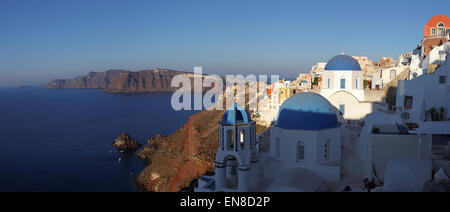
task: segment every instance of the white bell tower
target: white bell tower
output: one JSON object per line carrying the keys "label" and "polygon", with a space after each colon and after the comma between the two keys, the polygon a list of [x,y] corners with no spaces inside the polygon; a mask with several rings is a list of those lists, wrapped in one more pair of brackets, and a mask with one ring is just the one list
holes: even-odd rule
{"label": "white bell tower", "polygon": [[219,122],[219,147],[216,155],[215,168],[215,181],[216,191],[231,191],[248,192],[257,190],[258,180],[258,158],[256,146],[256,123],[250,119],[249,113],[235,102],[234,107],[227,110],[221,122]]}

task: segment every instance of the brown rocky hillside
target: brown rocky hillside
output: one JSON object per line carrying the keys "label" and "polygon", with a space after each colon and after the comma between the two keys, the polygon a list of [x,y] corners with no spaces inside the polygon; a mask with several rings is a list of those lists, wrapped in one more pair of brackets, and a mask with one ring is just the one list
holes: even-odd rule
{"label": "brown rocky hillside", "polygon": [[218,123],[222,118],[224,111],[207,111],[205,110],[190,117],[187,123],[174,133],[166,137],[159,135],[149,139],[147,144],[143,150],[136,152],[137,156],[149,162],[149,164],[139,175],[136,179],[136,183],[145,191],[162,192],[174,192],[189,186],[191,182],[209,171],[213,171],[215,156],[218,146]]}

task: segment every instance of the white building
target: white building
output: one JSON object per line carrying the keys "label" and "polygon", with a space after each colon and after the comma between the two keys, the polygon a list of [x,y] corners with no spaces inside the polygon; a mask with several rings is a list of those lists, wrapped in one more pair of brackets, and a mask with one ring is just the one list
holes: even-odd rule
{"label": "white building", "polygon": [[[434,72],[421,75],[411,80],[399,81],[397,92],[397,113],[374,111],[374,106],[364,107],[374,103],[365,102],[359,86],[360,70],[357,61],[348,56],[340,55],[330,60],[324,72],[325,86],[321,94],[303,92],[290,97],[280,106],[276,122],[269,128],[270,136],[257,141],[256,128],[247,111],[236,104],[226,112],[219,126],[219,145],[216,156],[214,177],[201,177],[197,191],[242,191],[246,192],[273,191],[342,191],[344,187],[351,186],[354,191],[364,191],[366,182],[373,183],[386,191],[422,191],[426,182],[432,182],[432,172],[443,167],[450,173],[449,159],[444,149],[449,147],[450,123],[447,118],[450,105],[450,83],[447,78],[450,73],[449,55],[446,56],[445,62],[438,66]],[[362,126],[340,123],[342,113],[344,117],[364,120]],[[430,109],[443,107],[442,114],[435,109],[433,115]],[[416,129],[412,131],[408,123],[417,123]]]}
{"label": "white building", "polygon": [[[234,191],[247,192],[256,189],[258,176],[256,176],[258,172],[258,152],[256,148],[256,129],[255,122],[251,120],[248,112],[235,103],[234,107],[226,112],[222,120],[219,124],[219,148],[216,155],[215,168],[215,191]],[[251,182],[249,178],[253,179]]]}
{"label": "white building", "polygon": [[316,64],[317,65],[312,66],[310,73],[312,74],[313,78],[316,77],[321,77],[325,68],[325,67],[327,63],[324,62],[320,62]]}
{"label": "white building", "polygon": [[379,182],[384,182],[385,171],[388,164],[392,159],[397,158],[426,159],[428,152],[428,144],[432,138],[428,136],[421,138],[415,134],[411,134],[408,132],[408,128],[402,120],[393,114],[382,112],[375,112],[368,115],[364,120],[365,123],[358,136],[356,136],[357,142],[353,144],[349,144],[347,147],[355,152],[363,166],[363,174],[364,178],[372,179]]}
{"label": "white building", "polygon": [[445,58],[448,53],[450,50],[450,42],[447,42],[443,44],[443,45],[435,47],[427,56],[425,59],[422,59],[422,56],[420,52],[415,52],[411,57],[411,62],[409,67],[410,69],[410,74],[408,78],[410,80],[423,74],[424,74],[428,73],[428,69],[434,65],[442,65],[446,60]]}
{"label": "white building", "polygon": [[343,115],[344,119],[351,120],[361,120],[368,114],[374,111],[383,110],[384,106],[370,102],[365,102],[365,92],[363,86],[364,75],[357,60],[350,56],[344,55],[339,55],[332,58],[327,64],[323,73],[322,83],[322,87],[320,94],[329,100],[333,106],[339,109]]}
{"label": "white building", "polygon": [[264,164],[264,177],[267,179],[275,179],[280,174],[297,168],[306,169],[329,181],[339,181],[340,177],[341,148],[340,129],[335,109],[326,99],[319,95],[314,93],[300,93],[286,100],[280,109],[276,124],[270,128],[270,153],[271,159]]}
{"label": "white building", "polygon": [[448,78],[450,74],[450,65],[449,54],[444,63],[437,68],[435,72],[428,74],[426,73],[410,80],[402,81],[398,82],[396,105],[397,111],[406,123],[420,123],[424,121],[430,121],[434,119],[433,110],[435,114],[439,113],[438,117],[447,120],[449,116],[448,112],[450,109],[450,83]]}
{"label": "white building", "polygon": [[412,160],[417,160],[419,154],[426,160],[429,136],[421,137],[414,134],[408,134],[404,124],[394,116],[386,113],[375,114],[367,119],[363,129],[352,129],[338,122],[339,114],[337,109],[327,100],[319,94],[303,92],[295,95],[284,102],[280,109],[276,123],[270,129],[269,150],[261,152],[256,139],[255,124],[250,118],[247,111],[237,105],[227,111],[219,125],[219,145],[216,156],[215,167],[215,175],[211,177],[205,176],[199,179],[199,186],[194,190],[199,191],[253,192],[270,191],[338,191],[344,187],[350,185],[357,191],[364,191],[364,178],[376,182],[384,181],[383,175],[389,162],[397,157],[408,158]]}
{"label": "white building", "polygon": [[[256,143],[255,124],[250,118],[247,111],[236,104],[226,112],[222,120],[219,124],[219,147],[216,155],[215,168],[215,187],[211,189],[212,185],[211,178],[207,177],[201,178],[201,187],[196,191],[238,191],[242,192],[255,191],[278,190],[279,179],[298,177],[306,175],[321,181],[340,182],[341,147],[340,126],[337,115],[338,111],[323,97],[315,93],[300,93],[286,100],[280,108],[276,124],[270,128],[270,152],[259,152]],[[299,191],[306,188],[294,188]]]}
{"label": "white building", "polygon": [[344,91],[348,93],[353,95],[358,101],[364,101],[363,77],[363,73],[357,60],[350,56],[344,55],[338,55],[330,59],[325,68],[323,75],[323,79],[322,86],[321,95],[327,98],[339,91]]}

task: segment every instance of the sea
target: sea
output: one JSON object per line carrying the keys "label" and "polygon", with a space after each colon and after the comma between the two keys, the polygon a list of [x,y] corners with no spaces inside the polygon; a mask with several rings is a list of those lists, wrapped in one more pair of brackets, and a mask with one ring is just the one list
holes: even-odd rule
{"label": "sea", "polygon": [[74,192],[82,191],[93,192],[139,192],[133,181],[145,167],[144,162],[137,158],[133,152],[121,152],[111,146],[112,141],[123,132],[128,133],[142,144],[146,144],[148,138],[159,134],[167,136],[174,132],[186,122],[189,116],[200,111],[174,111],[171,106],[171,93],[135,94],[112,94],[96,89],[43,89],[39,87],[25,87],[23,88],[0,88],[0,191],[12,191],[51,192],[55,191]]}

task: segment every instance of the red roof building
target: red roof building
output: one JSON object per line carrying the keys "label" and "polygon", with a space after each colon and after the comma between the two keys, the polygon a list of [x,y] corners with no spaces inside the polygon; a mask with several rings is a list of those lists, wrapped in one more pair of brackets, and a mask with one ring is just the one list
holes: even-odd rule
{"label": "red roof building", "polygon": [[450,18],[445,15],[437,15],[432,17],[424,27],[424,38],[422,42],[422,52],[424,56],[428,55],[429,53],[434,47],[439,46],[446,42],[450,40]]}

